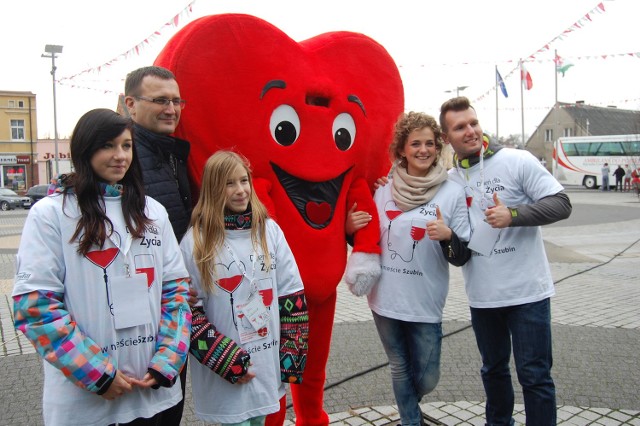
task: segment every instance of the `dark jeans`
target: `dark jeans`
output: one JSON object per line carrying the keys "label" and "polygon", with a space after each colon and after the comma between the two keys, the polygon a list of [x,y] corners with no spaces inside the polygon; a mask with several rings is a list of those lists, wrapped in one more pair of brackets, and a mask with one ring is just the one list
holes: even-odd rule
{"label": "dark jeans", "polygon": [[[182,400],[177,404],[157,414],[150,418],[139,418],[127,423],[118,423],[118,426],[180,426],[184,406],[186,383],[187,362],[186,364],[186,360],[184,366],[180,374],[182,393]],[[111,426],[116,426],[113,423]]]}
{"label": "dark jeans", "polygon": [[[162,413],[157,413],[156,415],[150,418],[139,418],[127,423],[118,423],[117,426],[160,426],[161,417]],[[116,426],[114,423],[108,426]]]}
{"label": "dark jeans", "polygon": [[487,425],[513,425],[514,391],[509,366],[512,345],[518,380],[522,388],[526,417],[526,425],[537,426],[556,425],[556,409],[555,386],[550,373],[552,366],[552,342],[550,318],[550,299],[521,305],[498,308],[471,308],[471,319],[482,361],[481,374],[486,395],[486,417]]}
{"label": "dark jeans", "polygon": [[619,191],[618,190],[622,191],[623,189],[622,178],[618,179],[617,177],[616,179],[616,184],[615,191]]}
{"label": "dark jeans", "polygon": [[159,414],[160,416],[158,426],[179,426],[182,418],[184,406],[187,375],[187,364],[188,356],[183,367],[180,373],[180,377],[182,394],[182,399],[179,403],[174,406],[167,409]]}

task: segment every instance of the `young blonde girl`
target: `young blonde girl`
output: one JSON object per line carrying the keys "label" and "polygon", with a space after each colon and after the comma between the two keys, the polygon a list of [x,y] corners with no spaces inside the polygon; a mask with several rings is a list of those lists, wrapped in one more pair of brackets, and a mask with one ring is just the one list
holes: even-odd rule
{"label": "young blonde girl", "polygon": [[197,359],[191,371],[194,404],[197,417],[209,423],[252,425],[264,424],[264,416],[279,410],[279,401],[285,391],[283,383],[299,383],[306,359],[308,322],[303,286],[294,258],[279,226],[268,217],[266,209],[254,193],[249,164],[245,158],[232,151],[219,151],[209,158],[204,168],[199,200],[194,209],[190,227],[181,244],[182,253],[200,302],[192,308],[193,322],[190,353]]}

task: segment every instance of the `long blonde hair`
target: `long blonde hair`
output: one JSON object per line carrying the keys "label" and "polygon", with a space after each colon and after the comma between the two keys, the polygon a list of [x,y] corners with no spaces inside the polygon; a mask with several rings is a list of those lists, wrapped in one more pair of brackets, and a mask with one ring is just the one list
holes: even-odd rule
{"label": "long blonde hair", "polygon": [[207,291],[213,293],[215,288],[214,284],[216,276],[215,261],[224,243],[225,233],[225,223],[226,185],[228,179],[239,165],[247,171],[251,192],[249,205],[252,212],[251,237],[254,249],[257,254],[259,245],[264,257],[267,269],[270,269],[271,261],[267,244],[266,229],[267,210],[255,193],[249,162],[244,156],[232,151],[217,151],[207,161],[204,167],[202,182],[199,199],[195,207],[191,218],[194,240],[193,256],[201,276],[203,288]]}

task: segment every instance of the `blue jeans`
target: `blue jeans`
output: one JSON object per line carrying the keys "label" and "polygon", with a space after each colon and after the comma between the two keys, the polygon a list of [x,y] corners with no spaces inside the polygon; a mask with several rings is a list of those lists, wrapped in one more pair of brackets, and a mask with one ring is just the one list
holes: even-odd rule
{"label": "blue jeans", "polygon": [[442,336],[442,328],[441,323],[428,323],[408,322],[384,317],[373,312],[374,321],[384,349],[389,360],[394,395],[403,426],[409,425],[413,426],[422,425],[422,413],[419,406],[422,397],[432,391],[436,386],[439,380]]}
{"label": "blue jeans", "polygon": [[523,392],[527,425],[543,426],[556,425],[556,409],[555,386],[550,373],[552,366],[552,346],[550,304],[550,298],[541,301],[521,305],[498,308],[471,308],[471,319],[482,361],[481,374],[486,395],[486,415],[487,425],[513,425],[514,392],[509,366],[512,343],[517,376]]}

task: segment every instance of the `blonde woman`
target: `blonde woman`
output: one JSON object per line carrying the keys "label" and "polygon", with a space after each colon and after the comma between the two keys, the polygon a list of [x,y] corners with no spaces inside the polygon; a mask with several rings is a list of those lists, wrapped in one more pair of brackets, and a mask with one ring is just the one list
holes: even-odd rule
{"label": "blonde woman", "polygon": [[182,252],[195,289],[201,301],[193,308],[193,323],[190,353],[197,359],[191,371],[196,416],[209,423],[250,426],[264,424],[265,416],[280,410],[280,398],[285,394],[284,383],[299,383],[306,359],[308,322],[303,286],[295,260],[279,226],[267,216],[267,210],[254,193],[250,168],[245,158],[232,151],[218,151],[205,163],[199,200],[194,209],[190,227],[181,244]]}

